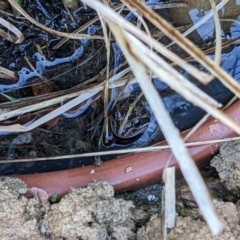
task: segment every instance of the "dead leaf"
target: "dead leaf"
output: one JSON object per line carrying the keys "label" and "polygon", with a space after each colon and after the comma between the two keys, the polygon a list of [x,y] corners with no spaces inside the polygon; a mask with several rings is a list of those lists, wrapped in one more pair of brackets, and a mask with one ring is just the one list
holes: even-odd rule
{"label": "dead leaf", "polygon": [[[27,125],[27,124],[32,122],[37,119],[54,110],[54,108],[49,108],[37,112],[31,113],[27,113],[27,114],[17,118],[17,119],[3,121],[1,122],[0,123],[1,126],[9,126],[14,124]],[[51,127],[57,124],[58,120],[58,117],[55,118],[47,122],[46,123],[47,126]]]}
{"label": "dead leaf", "polygon": [[45,79],[35,79],[31,81],[32,85],[32,91],[34,96],[45,95],[43,94],[51,93],[51,88],[50,84],[46,81],[43,80]]}
{"label": "dead leaf", "polygon": [[52,127],[56,125],[57,125],[59,117],[55,117],[57,118],[54,118],[50,120],[47,122],[46,121],[46,125],[49,127]]}
{"label": "dead leaf", "polygon": [[47,202],[49,197],[49,196],[45,190],[39,188],[33,187],[31,188],[29,188],[28,191],[30,193],[34,196],[34,198],[41,201],[42,202]]}

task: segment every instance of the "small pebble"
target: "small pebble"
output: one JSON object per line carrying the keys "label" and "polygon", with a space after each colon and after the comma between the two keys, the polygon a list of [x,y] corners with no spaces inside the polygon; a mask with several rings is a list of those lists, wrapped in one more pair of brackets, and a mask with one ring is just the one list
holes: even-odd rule
{"label": "small pebble", "polygon": [[149,202],[151,202],[155,200],[156,199],[155,195],[149,195],[147,198]]}

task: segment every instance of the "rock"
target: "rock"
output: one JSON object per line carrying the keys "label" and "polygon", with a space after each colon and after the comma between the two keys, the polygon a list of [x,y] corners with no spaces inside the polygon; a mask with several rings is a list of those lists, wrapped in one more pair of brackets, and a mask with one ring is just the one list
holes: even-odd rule
{"label": "rock", "polygon": [[[240,226],[238,225],[239,219],[238,214],[239,214],[236,207],[233,203],[229,202],[223,202],[214,200],[214,204],[218,212],[222,218],[224,222],[224,229],[222,233],[217,236],[213,236],[210,231],[207,225],[204,221],[198,220],[194,220],[190,217],[177,217],[176,226],[171,230],[167,236],[167,239],[172,240],[203,240],[201,239],[208,240],[214,240],[239,239],[240,235]],[[149,222],[144,226],[138,230],[137,235],[137,240],[142,240],[163,239],[162,232],[162,223],[160,215],[154,214],[151,218]]]}
{"label": "rock", "polygon": [[5,201],[11,199],[16,199],[18,198],[20,194],[25,194],[27,191],[27,187],[25,183],[19,179],[15,178],[5,177],[0,177],[0,202]]}
{"label": "rock", "polygon": [[144,240],[163,239],[162,234],[162,222],[160,217],[158,214],[154,214],[150,219],[150,221],[144,226],[138,230],[137,235],[137,239],[140,240]]}
{"label": "rock", "polygon": [[231,142],[225,143],[220,147],[220,151],[219,154],[214,157],[211,161],[210,165],[216,168],[217,171],[219,175],[220,180],[222,181],[227,189],[232,191],[235,195],[239,197],[240,195],[240,145],[240,141],[235,141]]}
{"label": "rock", "polygon": [[45,216],[45,220],[49,223],[45,225],[47,233],[52,239],[61,238],[72,240],[76,239],[89,240],[104,240],[109,238],[107,237],[112,237],[112,239],[134,239],[135,233],[134,234],[135,226],[133,218],[132,209],[134,206],[131,201],[125,201],[121,199],[116,199],[113,197],[114,193],[113,187],[107,183],[102,181],[95,180],[88,184],[88,188],[78,189],[72,188],[69,194],[62,198],[59,204],[52,205],[52,209]]}
{"label": "rock", "polygon": [[238,214],[236,210],[236,206],[232,203],[228,202],[226,203],[214,200],[214,204],[217,210],[220,214],[224,221],[224,228],[223,232],[216,236],[212,235],[206,223],[200,220],[194,220],[189,217],[182,218],[184,217],[178,217],[177,219],[175,228],[168,234],[168,240],[176,240],[174,239],[182,240],[218,240],[235,239],[239,239],[240,233],[240,228],[238,224]]}
{"label": "rock", "polygon": [[0,186],[0,240],[8,240],[15,239],[19,240],[24,239],[35,240],[39,240],[43,239],[39,231],[39,225],[38,220],[43,214],[41,206],[35,199],[28,199],[25,197],[19,195],[26,193],[27,189],[25,183],[18,179],[14,178],[5,177],[1,177]]}

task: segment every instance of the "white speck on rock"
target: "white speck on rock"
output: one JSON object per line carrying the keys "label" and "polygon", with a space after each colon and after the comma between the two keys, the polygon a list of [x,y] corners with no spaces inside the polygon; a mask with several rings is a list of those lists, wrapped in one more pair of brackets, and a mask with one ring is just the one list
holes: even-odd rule
{"label": "white speck on rock", "polygon": [[149,195],[147,198],[149,202],[151,202],[155,200],[156,199],[155,195]]}
{"label": "white speck on rock", "polygon": [[125,172],[128,173],[133,172],[133,168],[130,166],[126,168]]}

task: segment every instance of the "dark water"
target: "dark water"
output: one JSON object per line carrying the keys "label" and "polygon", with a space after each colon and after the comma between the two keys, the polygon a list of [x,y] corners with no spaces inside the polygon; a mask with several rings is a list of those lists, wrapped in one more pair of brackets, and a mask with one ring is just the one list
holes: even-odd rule
{"label": "dark water", "polygon": [[[10,96],[17,98],[32,96],[31,85],[33,79],[45,77],[49,80],[53,92],[72,88],[76,85],[96,75],[102,70],[106,63],[104,43],[98,40],[70,40],[57,50],[52,49],[60,39],[40,30],[24,19],[13,24],[23,32],[26,38],[22,44],[14,45],[3,39],[0,39],[0,62],[1,66],[8,68],[17,72],[19,77],[17,81],[10,84],[0,78],[0,91]],[[63,114],[58,120],[57,125],[50,128],[46,126],[41,129],[32,130],[32,141],[28,144],[14,144],[14,141],[20,134],[0,135],[0,158],[2,159],[57,156],[58,155],[74,154],[85,152],[97,151],[99,139],[101,135],[103,120],[103,103],[100,99],[94,103],[88,102],[79,112],[72,114]],[[101,146],[101,150],[131,148],[150,145],[164,139],[150,108],[143,97],[138,101],[141,106],[139,112],[132,114],[127,126],[128,137],[121,137],[117,132],[110,129],[108,143],[104,142]],[[24,1],[25,10],[38,21],[51,28],[61,31],[66,31],[67,24],[69,33],[96,16],[94,11],[81,7],[73,12],[77,23],[72,22],[62,5],[56,1],[50,2],[37,0],[35,1]],[[204,115],[204,111],[194,106],[157,79],[151,79],[158,90],[177,128],[182,131],[194,126]],[[0,174],[17,174],[53,171],[76,167],[95,163],[95,158],[81,158],[77,159],[7,164],[0,164]],[[239,44],[233,44],[222,56],[221,66],[238,81],[240,80],[239,65]],[[234,95],[222,85],[217,79],[206,85],[198,85],[202,90],[222,104],[226,104]],[[111,99],[108,106],[110,115],[119,127],[118,119],[125,118],[127,110],[122,112],[113,104],[120,91],[114,88],[110,93]],[[113,68],[119,65],[124,59],[120,49],[116,43],[112,43],[112,49],[111,64]],[[130,99],[135,100],[141,92],[138,84],[134,84],[128,100],[131,104]],[[100,33],[101,29],[99,22],[89,27],[85,32],[89,34]],[[208,41],[213,32],[211,28],[207,37],[200,34],[200,41],[207,44],[214,44],[214,40]],[[230,31],[232,37],[238,36],[239,27],[232,23]],[[24,56],[29,58],[35,70],[30,69],[27,65]],[[100,159],[105,162],[115,156],[105,156]],[[137,134],[132,129],[137,130],[141,124],[145,127]],[[42,53],[36,51],[36,44],[43,47]],[[134,16],[125,13],[127,19],[134,20]],[[192,65],[198,65],[193,60]],[[7,101],[2,96],[0,100]],[[160,14],[167,14],[161,10]],[[144,115],[144,122],[140,117]],[[124,98],[122,102],[127,102]],[[121,101],[117,104],[121,106]],[[113,74],[117,73],[116,69]]]}

